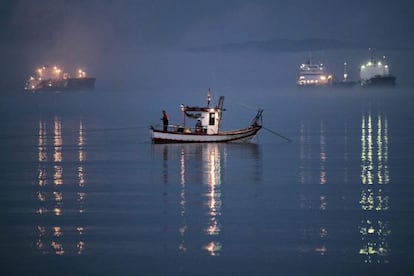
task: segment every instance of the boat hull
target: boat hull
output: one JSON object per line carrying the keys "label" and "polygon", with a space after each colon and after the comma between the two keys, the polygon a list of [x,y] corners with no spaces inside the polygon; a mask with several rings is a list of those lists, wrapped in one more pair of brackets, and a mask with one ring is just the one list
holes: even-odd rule
{"label": "boat hull", "polygon": [[396,77],[394,76],[388,75],[390,76],[379,76],[371,78],[366,80],[362,80],[361,82],[361,86],[364,87],[392,87],[396,85]]}
{"label": "boat hull", "polygon": [[55,91],[89,91],[94,89],[96,78],[67,78],[69,79],[48,80],[44,80],[35,86],[27,85],[25,89],[32,92]]}
{"label": "boat hull", "polygon": [[352,81],[337,81],[332,83],[333,87],[340,88],[353,88],[357,83],[358,82]]}
{"label": "boat hull", "polygon": [[152,143],[156,144],[175,143],[223,143],[232,142],[243,143],[250,142],[255,137],[257,133],[261,128],[261,126],[251,126],[251,127],[243,129],[233,131],[223,132],[217,134],[189,133],[170,131],[165,131],[157,130],[153,128],[150,129],[151,135]]}

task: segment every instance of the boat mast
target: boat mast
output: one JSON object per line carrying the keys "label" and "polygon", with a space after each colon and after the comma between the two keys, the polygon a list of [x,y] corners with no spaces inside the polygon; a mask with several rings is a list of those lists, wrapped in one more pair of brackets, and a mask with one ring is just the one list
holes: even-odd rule
{"label": "boat mast", "polygon": [[207,107],[209,107],[211,99],[211,91],[209,87],[207,95]]}
{"label": "boat mast", "polygon": [[343,81],[347,81],[348,77],[347,70],[347,62],[344,62],[344,68]]}
{"label": "boat mast", "polygon": [[224,96],[220,96],[217,108],[217,110],[219,113],[218,129],[220,129],[221,122],[222,118],[222,113],[224,110],[223,111],[224,100]]}
{"label": "boat mast", "polygon": [[376,62],[375,57],[375,49],[373,48],[369,48],[370,55],[370,59],[372,63],[373,64],[377,63]]}

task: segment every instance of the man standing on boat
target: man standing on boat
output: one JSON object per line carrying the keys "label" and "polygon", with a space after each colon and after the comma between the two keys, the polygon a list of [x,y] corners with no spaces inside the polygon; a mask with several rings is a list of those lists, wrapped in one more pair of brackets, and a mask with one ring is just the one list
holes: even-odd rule
{"label": "man standing on boat", "polygon": [[163,117],[162,116],[163,126],[163,130],[166,131],[167,131],[168,127],[169,119],[168,120],[168,115],[165,110],[162,111]]}

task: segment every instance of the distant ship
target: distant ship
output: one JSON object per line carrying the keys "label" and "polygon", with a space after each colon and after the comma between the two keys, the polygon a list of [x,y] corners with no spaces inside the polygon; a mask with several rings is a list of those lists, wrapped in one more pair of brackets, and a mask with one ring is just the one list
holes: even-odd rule
{"label": "distant ship", "polygon": [[25,89],[32,92],[43,91],[85,91],[94,89],[95,83],[96,78],[88,77],[87,78],[85,70],[79,69],[77,72],[76,77],[72,77],[67,73],[63,72],[59,67],[55,66],[45,66],[47,65],[41,67],[36,70],[36,75],[31,77],[26,83]]}
{"label": "distant ship", "polygon": [[389,73],[389,67],[385,59],[385,55],[382,60],[383,61],[378,61],[375,57],[373,48],[369,50],[371,55],[370,61],[360,67],[360,82],[361,86],[365,87],[376,86],[396,86],[396,77]]}
{"label": "distant ship", "polygon": [[347,62],[344,62],[344,68],[343,79],[339,81],[333,81],[333,86],[339,88],[350,88],[354,87],[357,82],[353,81],[351,81],[348,79]]}
{"label": "distant ship", "polygon": [[306,62],[300,65],[299,72],[299,77],[297,81],[298,86],[325,86],[331,84],[332,79],[332,75],[328,74],[325,66],[321,63],[314,63],[310,57]]}

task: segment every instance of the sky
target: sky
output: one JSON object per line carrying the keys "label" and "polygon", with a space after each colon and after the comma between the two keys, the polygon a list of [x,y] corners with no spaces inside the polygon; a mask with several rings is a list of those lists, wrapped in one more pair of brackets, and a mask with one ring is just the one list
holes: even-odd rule
{"label": "sky", "polygon": [[183,51],[200,47],[208,47],[232,43],[241,44],[253,41],[268,41],[274,39],[301,40],[311,38],[331,39],[385,48],[413,49],[414,37],[410,29],[414,24],[414,3],[409,0],[386,1],[382,0],[348,0],[344,1],[336,0],[325,1],[319,0],[282,0],[278,1],[264,0],[211,0],[207,1],[189,0],[57,0],[3,0],[0,4],[0,58],[8,65],[8,69],[0,69],[3,75],[8,74],[9,85],[2,84],[6,87],[11,87],[41,62],[52,62],[59,59],[61,63],[71,66],[71,61],[80,60],[96,72],[100,68],[109,66],[115,59],[128,60],[133,54],[163,51]]}

